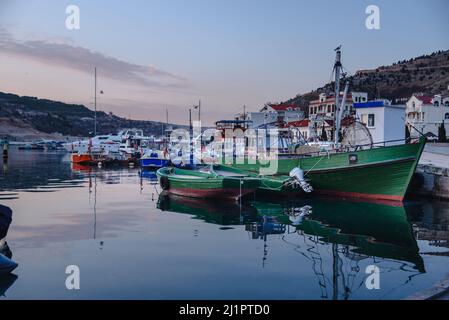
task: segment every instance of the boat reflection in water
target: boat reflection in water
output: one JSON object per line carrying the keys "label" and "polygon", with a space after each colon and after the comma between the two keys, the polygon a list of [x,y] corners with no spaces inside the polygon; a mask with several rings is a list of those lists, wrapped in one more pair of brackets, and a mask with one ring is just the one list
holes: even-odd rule
{"label": "boat reflection in water", "polygon": [[12,261],[12,253],[6,241],[8,230],[12,220],[12,211],[10,208],[0,204],[0,296],[6,295],[5,293],[13,284],[16,280],[17,276],[11,273],[18,265],[16,262]]}
{"label": "boat reflection in water", "polygon": [[190,198],[174,195],[164,191],[159,196],[157,206],[159,210],[193,215],[195,218],[203,220],[206,222],[224,226],[245,224],[250,222],[257,218],[257,213],[256,209],[248,205],[239,206],[237,202],[222,201],[222,202],[216,200],[212,201],[208,201],[201,199]]}
{"label": "boat reflection in water", "polygon": [[[253,201],[241,207],[237,204],[227,204],[223,206],[220,203],[161,194],[158,205],[160,210],[190,214],[207,222],[223,225],[245,225],[245,231],[249,232],[252,239],[264,240],[263,267],[268,257],[267,238],[271,235],[278,237],[286,245],[309,261],[312,270],[317,278],[323,299],[349,299],[352,292],[357,274],[366,277],[365,270],[361,264],[377,265],[382,270],[382,263],[388,263],[388,273],[395,270],[408,273],[407,282],[417,275],[425,273],[424,261],[420,255],[418,245],[415,239],[412,226],[409,222],[405,207],[401,204],[355,202],[332,199],[319,199],[281,202]],[[327,254],[331,250],[332,269],[325,266],[323,254]],[[325,269],[329,269],[332,274],[326,274]],[[328,287],[332,287],[332,292],[327,292]],[[350,266],[349,270],[342,265]],[[365,285],[363,281],[358,286]]]}

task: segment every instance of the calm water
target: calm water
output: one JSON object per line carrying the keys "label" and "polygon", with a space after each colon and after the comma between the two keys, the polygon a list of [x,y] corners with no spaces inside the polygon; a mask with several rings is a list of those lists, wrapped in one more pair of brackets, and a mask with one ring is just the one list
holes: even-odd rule
{"label": "calm water", "polygon": [[[0,299],[298,299],[393,299],[402,298],[432,285],[449,273],[449,203],[434,201],[414,201],[402,206],[342,201],[338,199],[308,199],[300,201],[283,201],[257,196],[246,200],[242,205],[188,199],[161,194],[150,173],[141,174],[139,169],[106,170],[102,169],[71,168],[67,154],[26,151],[12,151],[8,164],[0,170],[0,204],[13,209],[13,219],[6,237],[13,259],[20,264],[12,276],[0,277]],[[81,290],[69,291],[65,286],[67,265],[78,265],[81,273]],[[364,286],[368,264],[380,267],[380,290],[369,290]]]}

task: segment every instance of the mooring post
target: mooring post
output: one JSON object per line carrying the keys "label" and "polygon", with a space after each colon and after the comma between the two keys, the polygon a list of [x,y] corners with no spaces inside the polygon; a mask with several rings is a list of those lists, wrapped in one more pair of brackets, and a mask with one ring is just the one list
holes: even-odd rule
{"label": "mooring post", "polygon": [[7,139],[4,139],[3,142],[3,159],[6,160],[8,159],[8,143]]}

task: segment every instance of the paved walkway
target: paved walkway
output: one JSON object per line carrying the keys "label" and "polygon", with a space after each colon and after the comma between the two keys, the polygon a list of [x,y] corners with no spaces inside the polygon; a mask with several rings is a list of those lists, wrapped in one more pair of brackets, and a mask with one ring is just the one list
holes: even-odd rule
{"label": "paved walkway", "polygon": [[419,164],[426,165],[431,165],[442,168],[449,168],[449,144],[439,144],[437,145],[427,144],[423,153],[420,160]]}

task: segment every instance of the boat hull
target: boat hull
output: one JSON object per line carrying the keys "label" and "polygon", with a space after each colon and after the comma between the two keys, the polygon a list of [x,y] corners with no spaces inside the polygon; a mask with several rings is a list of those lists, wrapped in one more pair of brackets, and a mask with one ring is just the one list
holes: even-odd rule
{"label": "boat hull", "polygon": [[[412,177],[415,171],[426,142],[422,138],[419,143],[407,144],[349,152],[345,152],[330,154],[321,154],[316,156],[304,157],[293,156],[289,157],[279,157],[277,175],[287,175],[294,167],[299,167],[305,172],[305,176],[313,187],[315,193],[355,198],[397,201],[403,201]],[[256,164],[240,164],[235,166],[243,170],[260,171],[261,165]]]}
{"label": "boat hull", "polygon": [[178,195],[195,198],[209,198],[232,199],[237,199],[241,197],[254,192],[260,185],[260,180],[256,178],[242,177],[225,177],[221,176],[215,177],[199,173],[194,175],[191,170],[176,169],[176,174],[172,175],[168,167],[167,170],[162,169],[158,170],[157,175],[160,183],[163,189],[168,191],[173,194]]}
{"label": "boat hull", "polygon": [[141,167],[146,168],[161,168],[169,165],[169,159],[165,159],[151,158],[146,159],[142,158],[140,161],[140,163]]}
{"label": "boat hull", "polygon": [[227,199],[237,199],[242,196],[252,193],[257,189],[255,188],[250,189],[246,188],[241,190],[234,188],[225,189],[223,188],[198,189],[193,188],[172,187],[168,190],[173,194],[193,198],[204,198]]}
{"label": "boat hull", "polygon": [[71,162],[75,164],[90,164],[88,163],[94,162],[93,161],[92,157],[88,154],[72,154],[71,157]]}

